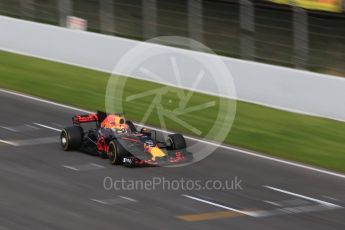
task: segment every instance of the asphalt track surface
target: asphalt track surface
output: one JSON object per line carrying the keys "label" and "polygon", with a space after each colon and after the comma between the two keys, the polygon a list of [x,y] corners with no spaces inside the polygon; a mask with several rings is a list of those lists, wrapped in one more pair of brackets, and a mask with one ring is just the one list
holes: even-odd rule
{"label": "asphalt track surface", "polygon": [[[145,168],[127,168],[120,166],[113,166],[105,159],[78,152],[63,152],[58,142],[59,129],[70,124],[71,118],[77,111],[2,92],[0,92],[0,102],[1,106],[0,123],[0,230],[17,229],[172,229],[315,229],[345,229],[345,179],[335,176],[244,154],[240,152],[219,148],[211,156],[200,162],[186,167],[172,168],[155,167]],[[229,189],[204,189],[206,181],[210,180],[228,183],[236,177],[241,186],[234,189],[228,184]],[[200,181],[201,189],[182,188],[181,183],[176,183],[181,180]],[[111,184],[109,177],[114,181],[126,181],[118,183],[116,188],[109,189]],[[156,185],[154,189],[150,185],[151,180],[157,182],[164,180],[164,184]],[[133,182],[137,183],[136,190],[128,187]],[[141,186],[146,181],[148,190]],[[105,188],[103,180],[108,177]],[[169,188],[169,180],[174,188]]]}

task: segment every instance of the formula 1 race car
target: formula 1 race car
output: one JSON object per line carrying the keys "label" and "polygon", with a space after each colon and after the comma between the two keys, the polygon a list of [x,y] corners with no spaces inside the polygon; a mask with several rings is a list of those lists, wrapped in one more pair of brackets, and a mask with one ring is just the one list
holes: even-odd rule
{"label": "formula 1 race car", "polygon": [[124,114],[109,114],[99,111],[95,114],[77,115],[72,118],[73,126],[64,128],[61,132],[60,139],[61,145],[64,151],[74,150],[78,150],[93,154],[97,154],[103,158],[108,158],[113,165],[122,164],[126,166],[151,165],[165,165],[182,163],[191,161],[193,157],[191,153],[186,150],[186,142],[184,138],[181,134],[169,134],[166,141],[158,141],[156,131],[143,128],[139,131],[131,121],[125,119]]}

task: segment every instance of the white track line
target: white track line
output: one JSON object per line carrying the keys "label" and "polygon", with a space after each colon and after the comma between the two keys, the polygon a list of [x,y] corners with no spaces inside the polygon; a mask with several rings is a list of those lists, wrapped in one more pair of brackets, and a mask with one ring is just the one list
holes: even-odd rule
{"label": "white track line", "polygon": [[94,166],[100,168],[106,168],[104,166],[94,163],[89,163],[89,165]]}
{"label": "white track line", "polygon": [[124,196],[118,196],[121,198],[132,202],[136,202],[136,200],[135,199]]}
{"label": "white track line", "polygon": [[340,206],[332,203],[326,202],[321,200],[306,196],[291,192],[277,188],[269,186],[263,186],[265,187],[272,190],[286,194],[297,197],[312,201],[329,207],[336,208],[343,208]]}
{"label": "white track line", "polygon": [[[60,59],[47,57],[42,55],[34,55],[30,53],[2,47],[0,50],[21,55],[42,59],[49,61],[80,67],[101,72],[109,74],[114,74],[121,75],[121,73],[110,72],[109,70],[95,67],[91,67],[87,65],[80,64],[62,60]],[[315,114],[296,109],[292,109],[286,108],[282,106],[272,105],[274,104],[260,103],[260,102],[248,99],[228,97],[230,99],[235,99],[244,102],[256,104],[262,106],[280,110],[300,114],[310,116],[323,118],[330,119],[337,121],[343,122],[345,120],[333,117],[328,117],[324,115]],[[219,97],[219,94],[213,93],[208,92],[203,90],[198,90],[197,92],[208,95],[212,96]],[[322,75],[318,75],[319,78],[324,79],[331,77],[337,77],[333,75],[326,75],[328,76]],[[181,89],[188,90],[192,90],[192,88],[186,87],[180,87]],[[165,83],[166,86],[177,87],[173,84]],[[146,81],[156,83],[156,81],[149,79],[144,80]],[[134,79],[143,80],[135,76],[129,76]],[[281,68],[283,69],[287,67],[275,66],[277,68]],[[294,71],[302,71],[300,70],[295,70],[290,68],[289,70]],[[133,41],[125,38],[117,38],[127,40]],[[99,36],[106,36],[101,34],[96,34]],[[263,66],[265,64],[259,63]],[[339,79],[343,80],[340,76]],[[16,20],[13,17],[12,20]]]}
{"label": "white track line", "polygon": [[59,132],[62,130],[56,128],[45,125],[38,123],[32,123],[38,126],[46,128],[52,130]]}
{"label": "white track line", "polygon": [[321,196],[327,199],[328,199],[339,202],[340,200],[330,196],[325,195]]}
{"label": "white track line", "polygon": [[182,196],[183,196],[190,199],[204,203],[217,207],[222,208],[227,210],[232,211],[245,215],[253,217],[257,217],[256,216],[254,212],[249,212],[243,211],[236,209],[223,205],[219,204],[209,201],[195,197],[183,194]]}
{"label": "white track line", "polygon": [[340,173],[337,173],[332,171],[321,169],[306,165],[281,159],[273,157],[268,156],[263,154],[260,154],[245,150],[234,147],[219,145],[208,141],[200,140],[190,137],[185,137],[191,140],[197,141],[211,145],[218,146],[223,149],[234,151],[241,153],[258,158],[260,158],[280,163],[305,169],[333,176],[345,179],[345,175]]}
{"label": "white track line", "polygon": [[65,105],[51,101],[43,99],[37,97],[31,96],[16,92],[3,89],[0,89],[0,93],[1,92],[17,96],[32,100],[37,101],[44,103],[51,104],[49,105],[54,105],[60,107],[72,110],[84,112],[89,112],[91,111],[84,110],[76,107]]}
{"label": "white track line", "polygon": [[89,200],[102,204],[106,205],[109,203],[96,199],[92,199],[92,198]]}
{"label": "white track line", "polygon": [[13,142],[0,139],[0,143],[8,144],[9,145],[13,146],[17,146],[19,145]]}
{"label": "white track line", "polygon": [[71,166],[66,165],[62,165],[62,167],[75,171],[79,171],[80,170],[76,168]]}
{"label": "white track line", "polygon": [[52,136],[54,137],[45,137],[37,138],[27,139],[17,140],[13,141],[18,145],[16,146],[27,146],[38,145],[47,144],[58,143],[58,138],[57,140],[56,136]]}
{"label": "white track line", "polygon": [[[223,149],[234,151],[258,158],[260,158],[284,164],[309,170],[337,177],[345,179],[345,174],[338,173],[327,170],[321,169],[306,165],[277,158],[268,156],[237,148],[228,146],[222,145],[208,141],[202,140],[197,139],[192,137],[186,136],[186,139],[192,140],[211,145],[216,146]],[[57,106],[71,110],[77,111],[85,113],[92,113],[92,111],[90,111],[71,106],[65,105],[47,100],[15,92],[2,89],[0,89],[0,93],[1,92],[17,96],[26,98],[27,99],[33,100],[52,105]],[[58,129],[53,128],[57,131]],[[162,130],[157,129],[157,130],[162,131]],[[44,127],[46,126],[41,126]],[[48,127],[51,128],[53,127]]]}
{"label": "white track line", "polygon": [[133,202],[137,202],[137,200],[124,196],[117,196],[120,198],[110,199],[100,200],[98,199],[90,198],[90,200],[104,205],[113,205],[117,204],[128,203],[128,201]]}
{"label": "white track line", "polygon": [[15,129],[3,126],[0,126],[0,128],[10,131],[15,132],[17,132],[17,130],[15,130]]}
{"label": "white track line", "polygon": [[264,202],[274,206],[281,206],[281,205],[275,202],[270,201],[266,200],[263,200]]}
{"label": "white track line", "polygon": [[25,126],[33,129],[37,129],[35,130],[40,129],[32,125],[28,124],[24,124]]}

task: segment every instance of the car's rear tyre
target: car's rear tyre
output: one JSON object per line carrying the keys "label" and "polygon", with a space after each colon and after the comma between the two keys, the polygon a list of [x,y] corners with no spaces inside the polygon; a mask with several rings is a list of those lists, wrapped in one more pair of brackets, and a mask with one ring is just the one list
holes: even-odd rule
{"label": "car's rear tyre", "polygon": [[122,164],[123,160],[123,159],[126,155],[126,151],[116,140],[112,140],[111,142],[110,140],[108,151],[108,156],[111,163],[111,164],[116,165]]}
{"label": "car's rear tyre", "polygon": [[60,136],[60,142],[62,147],[64,151],[68,151],[77,149],[81,146],[83,137],[83,130],[81,127],[75,126],[71,126],[73,127],[69,127],[62,129]]}
{"label": "car's rear tyre", "polygon": [[176,150],[185,149],[186,147],[186,142],[184,137],[180,134],[170,134],[172,135],[168,135],[168,141],[167,139],[168,145],[172,150]]}

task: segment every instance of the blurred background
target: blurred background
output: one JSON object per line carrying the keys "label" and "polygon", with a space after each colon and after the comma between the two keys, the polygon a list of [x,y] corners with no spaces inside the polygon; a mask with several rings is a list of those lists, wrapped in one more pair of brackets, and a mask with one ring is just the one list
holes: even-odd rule
{"label": "blurred background", "polygon": [[269,1],[259,0],[255,1],[241,0],[149,0],[0,0],[0,14],[13,17],[60,26],[66,26],[66,17],[72,15],[86,20],[88,31],[113,35],[139,40],[146,40],[159,36],[172,35],[192,38],[203,43],[220,55],[295,68],[340,76],[345,76],[345,24],[344,1],[339,0],[327,1],[287,1],[281,0]]}

